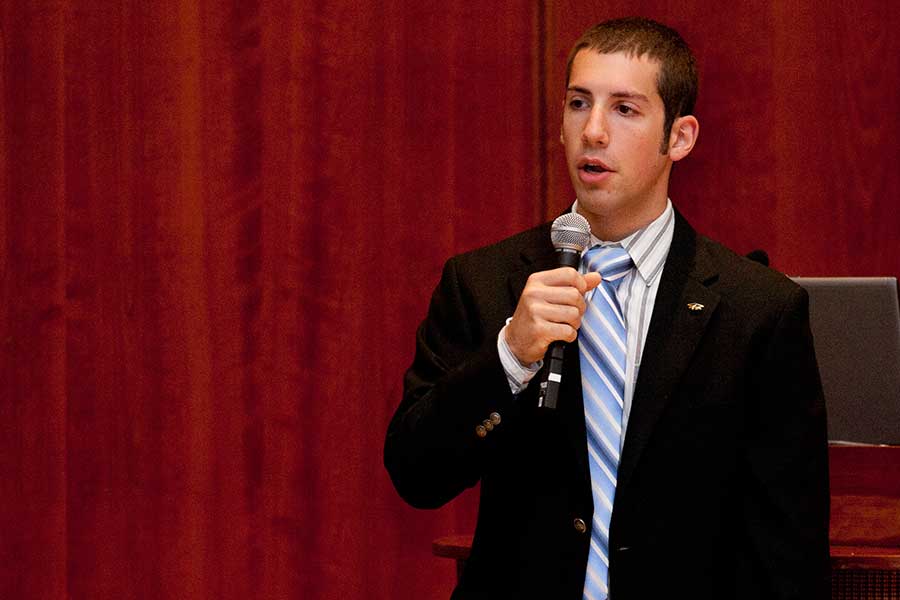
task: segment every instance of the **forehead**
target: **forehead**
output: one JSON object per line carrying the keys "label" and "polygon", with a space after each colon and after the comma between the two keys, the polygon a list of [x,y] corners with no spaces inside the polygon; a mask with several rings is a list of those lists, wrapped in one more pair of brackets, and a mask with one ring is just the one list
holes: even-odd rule
{"label": "forehead", "polygon": [[658,89],[659,61],[644,56],[637,56],[620,52],[603,54],[591,49],[583,49],[577,53],[573,61],[568,87],[577,87],[589,90],[596,95],[604,95],[609,93],[630,92],[642,94],[650,98],[659,98]]}

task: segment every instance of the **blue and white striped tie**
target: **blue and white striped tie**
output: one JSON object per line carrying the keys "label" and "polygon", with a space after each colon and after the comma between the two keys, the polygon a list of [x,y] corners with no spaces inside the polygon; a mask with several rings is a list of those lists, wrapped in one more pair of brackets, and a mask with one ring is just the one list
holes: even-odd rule
{"label": "blue and white striped tie", "polygon": [[583,594],[585,600],[604,600],[608,595],[609,543],[609,527],[617,480],[617,471],[620,455],[626,362],[626,326],[616,293],[619,284],[633,266],[631,259],[624,248],[616,246],[603,247],[595,246],[582,257],[586,272],[599,272],[603,280],[594,292],[583,317],[578,339],[579,343],[585,418],[594,510],[589,553]]}

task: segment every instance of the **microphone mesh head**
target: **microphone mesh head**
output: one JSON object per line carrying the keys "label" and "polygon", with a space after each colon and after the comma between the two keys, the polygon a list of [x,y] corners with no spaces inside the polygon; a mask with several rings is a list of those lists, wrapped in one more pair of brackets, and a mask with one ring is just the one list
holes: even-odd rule
{"label": "microphone mesh head", "polygon": [[590,226],[587,220],[581,215],[577,213],[571,212],[558,217],[553,223],[551,227],[551,241],[555,249],[559,251],[564,249],[576,251],[580,253],[587,247],[590,242]]}

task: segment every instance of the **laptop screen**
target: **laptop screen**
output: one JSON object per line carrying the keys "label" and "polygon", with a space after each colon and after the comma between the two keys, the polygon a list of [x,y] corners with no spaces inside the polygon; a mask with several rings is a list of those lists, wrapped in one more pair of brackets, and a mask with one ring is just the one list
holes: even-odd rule
{"label": "laptop screen", "polygon": [[810,298],[810,320],[828,414],[829,440],[834,441],[885,444],[900,444],[900,313],[896,278],[807,278],[797,277],[793,280],[806,289]]}

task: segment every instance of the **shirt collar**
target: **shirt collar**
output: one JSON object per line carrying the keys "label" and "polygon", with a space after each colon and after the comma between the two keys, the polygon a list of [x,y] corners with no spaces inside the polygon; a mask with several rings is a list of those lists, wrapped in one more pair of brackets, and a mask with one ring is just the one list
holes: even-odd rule
{"label": "shirt collar", "polygon": [[[665,261],[674,233],[674,211],[671,201],[667,198],[666,206],[663,212],[649,224],[617,242],[607,242],[599,239],[591,232],[591,243],[585,251],[594,246],[620,245],[626,250],[634,263],[639,274],[648,287],[652,284],[654,279],[658,276]],[[572,212],[576,212],[578,204],[577,198],[572,207]]]}

